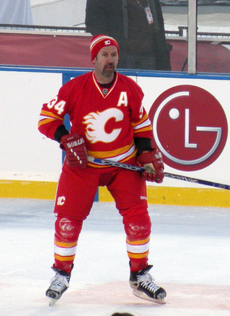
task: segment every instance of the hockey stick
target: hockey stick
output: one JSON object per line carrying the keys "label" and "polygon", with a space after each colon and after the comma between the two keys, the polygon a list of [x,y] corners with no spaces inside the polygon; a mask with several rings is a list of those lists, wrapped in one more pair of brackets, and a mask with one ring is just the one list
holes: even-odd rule
{"label": "hockey stick", "polygon": [[[223,189],[230,190],[230,185],[224,184],[219,183],[206,180],[203,180],[199,179],[171,173],[166,172],[164,173],[165,177],[166,177],[175,179],[194,183],[204,185],[215,187]],[[131,165],[113,161],[105,159],[101,159],[92,157],[88,157],[88,161],[91,162],[97,163],[103,165],[107,165],[115,167],[123,168],[129,170],[140,172],[143,172],[145,169],[141,167]]]}

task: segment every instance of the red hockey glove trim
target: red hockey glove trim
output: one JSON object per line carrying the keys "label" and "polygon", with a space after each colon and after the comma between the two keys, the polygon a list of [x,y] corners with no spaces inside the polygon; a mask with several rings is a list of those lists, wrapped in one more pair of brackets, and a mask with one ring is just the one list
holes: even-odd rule
{"label": "red hockey glove trim", "polygon": [[145,180],[154,182],[161,183],[163,182],[164,174],[164,166],[161,152],[157,149],[153,149],[152,151],[148,152],[143,152],[137,159],[138,163],[147,170],[142,173],[142,175]]}
{"label": "red hockey glove trim", "polygon": [[62,136],[61,139],[60,143],[60,147],[65,150],[66,160],[67,164],[71,167],[75,167],[86,168],[88,162],[87,161],[87,151],[84,139],[77,133],[73,134],[71,134]]}

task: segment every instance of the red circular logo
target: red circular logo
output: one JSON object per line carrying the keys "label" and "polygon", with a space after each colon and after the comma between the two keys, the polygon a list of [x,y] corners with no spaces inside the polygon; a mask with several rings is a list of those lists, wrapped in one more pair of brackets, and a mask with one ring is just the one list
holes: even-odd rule
{"label": "red circular logo", "polygon": [[171,88],[162,93],[153,104],[150,110],[149,115],[153,128],[154,146],[157,146],[162,153],[165,163],[171,167],[179,170],[188,171],[193,171],[202,169],[213,163],[219,156],[223,150],[226,143],[228,131],[228,125],[224,110],[221,105],[215,97],[207,91],[199,87],[191,85],[179,85]]}

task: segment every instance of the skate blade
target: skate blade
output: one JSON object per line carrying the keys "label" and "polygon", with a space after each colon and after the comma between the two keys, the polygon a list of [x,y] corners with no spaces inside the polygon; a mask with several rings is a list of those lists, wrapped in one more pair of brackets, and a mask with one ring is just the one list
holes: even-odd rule
{"label": "skate blade", "polygon": [[50,306],[56,305],[55,304],[57,301],[57,299],[50,298],[49,305]]}
{"label": "skate blade", "polygon": [[138,297],[146,300],[160,304],[166,304],[166,302],[163,297],[163,299],[158,299],[150,298],[148,295],[141,291],[134,289],[133,290],[133,294]]}

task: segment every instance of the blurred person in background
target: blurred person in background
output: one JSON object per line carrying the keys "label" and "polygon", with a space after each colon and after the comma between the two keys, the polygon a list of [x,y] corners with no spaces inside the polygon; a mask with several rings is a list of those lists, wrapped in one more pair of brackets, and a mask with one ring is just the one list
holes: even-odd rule
{"label": "blurred person in background", "polygon": [[86,19],[85,17],[86,30],[94,36],[100,34],[105,34],[113,37],[118,41],[121,53],[119,61],[118,67],[122,68],[137,69],[160,70],[171,70],[170,57],[170,52],[172,48],[171,44],[166,42],[163,17],[160,2],[159,0],[118,0],[114,1],[106,0],[87,0],[86,7]]}
{"label": "blurred person in background", "polygon": [[30,0],[13,0],[15,1],[9,0],[0,0],[0,24],[12,24],[29,25],[33,25],[32,9],[31,7]]}

